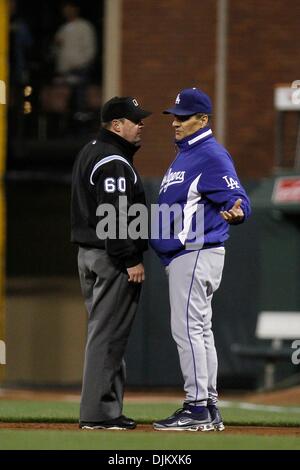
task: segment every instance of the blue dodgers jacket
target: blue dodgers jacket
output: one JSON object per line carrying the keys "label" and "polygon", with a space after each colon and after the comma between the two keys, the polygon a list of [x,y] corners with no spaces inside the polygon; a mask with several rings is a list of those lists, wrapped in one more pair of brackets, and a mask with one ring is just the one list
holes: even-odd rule
{"label": "blue dodgers jacket", "polygon": [[242,199],[241,207],[245,216],[241,223],[250,215],[250,201],[239,180],[231,157],[224,147],[218,143],[214,137],[210,128],[206,127],[176,143],[180,151],[166,173],[162,181],[156,213],[152,214],[151,245],[161,259],[164,265],[168,265],[172,259],[188,252],[206,248],[223,246],[225,241],[229,236],[229,224],[220,216],[220,211],[231,209],[238,198]]}

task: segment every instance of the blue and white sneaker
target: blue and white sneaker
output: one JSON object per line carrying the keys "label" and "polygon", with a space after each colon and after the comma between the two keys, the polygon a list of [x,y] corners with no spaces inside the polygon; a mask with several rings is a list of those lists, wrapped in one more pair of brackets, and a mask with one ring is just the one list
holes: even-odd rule
{"label": "blue and white sneaker", "polygon": [[199,412],[193,412],[186,407],[179,409],[172,415],[168,418],[153,423],[154,430],[187,431],[210,431],[214,430],[214,426],[212,425],[210,415],[207,408],[203,408],[203,411]]}
{"label": "blue and white sneaker", "polygon": [[211,422],[214,427],[215,430],[217,431],[221,431],[225,430],[225,427],[223,423],[222,417],[220,411],[216,405],[208,404],[207,407],[211,418]]}

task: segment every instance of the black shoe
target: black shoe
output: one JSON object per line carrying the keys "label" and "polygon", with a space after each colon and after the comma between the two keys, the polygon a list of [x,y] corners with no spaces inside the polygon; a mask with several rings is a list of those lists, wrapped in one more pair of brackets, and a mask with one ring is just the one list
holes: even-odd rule
{"label": "black shoe", "polygon": [[136,427],[136,422],[130,418],[127,417],[123,415],[120,416],[120,417],[110,420],[103,421],[99,422],[87,422],[81,421],[79,425],[79,428],[84,429],[94,430],[95,429],[103,429],[122,430],[135,429]]}

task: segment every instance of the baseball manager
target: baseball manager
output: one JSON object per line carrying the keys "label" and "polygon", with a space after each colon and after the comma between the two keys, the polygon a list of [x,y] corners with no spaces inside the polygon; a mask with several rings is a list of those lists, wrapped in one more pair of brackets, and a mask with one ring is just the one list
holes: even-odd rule
{"label": "baseball manager", "polygon": [[[165,174],[160,188],[159,203],[160,207],[179,207],[176,217],[171,211],[167,228],[165,220],[159,227],[158,235],[150,241],[166,268],[169,282],[169,292],[171,311],[171,328],[173,337],[177,345],[186,396],[182,408],[166,419],[155,422],[153,427],[157,430],[195,430],[206,431],[215,430],[222,431],[224,426],[218,406],[217,379],[217,357],[212,329],[212,298],[221,281],[225,253],[224,242],[229,238],[229,224],[239,224],[245,221],[251,212],[249,200],[237,176],[231,156],[215,139],[210,124],[210,116],[212,112],[211,100],[201,89],[189,88],[181,91],[177,96],[174,105],[163,113],[174,115],[172,125],[175,131],[175,141],[178,148],[178,154]],[[181,215],[182,224],[178,224],[178,215]]]}

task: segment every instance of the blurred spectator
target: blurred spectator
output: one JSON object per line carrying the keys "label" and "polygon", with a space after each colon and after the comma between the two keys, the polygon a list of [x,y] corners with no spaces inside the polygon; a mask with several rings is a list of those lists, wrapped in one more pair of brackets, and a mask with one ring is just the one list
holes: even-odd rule
{"label": "blurred spectator", "polygon": [[30,50],[33,44],[33,39],[28,26],[24,19],[19,16],[17,12],[17,4],[15,0],[9,0],[10,18],[10,83],[13,85],[18,85],[22,86],[29,83],[28,82],[30,74],[29,58]]}
{"label": "blurred spectator", "polygon": [[86,93],[86,105],[88,110],[91,111],[98,113],[96,114],[98,115],[102,105],[102,90],[100,86],[98,85],[92,84],[87,88]]}
{"label": "blurred spectator", "polygon": [[72,1],[67,1],[63,3],[62,13],[66,21],[57,31],[54,38],[54,45],[55,65],[57,77],[55,81],[61,83],[67,84],[73,87],[75,94],[75,106],[78,110],[82,110],[84,106],[84,91],[85,87],[91,80],[92,68],[96,54],[97,47],[96,42],[96,34],[94,26],[88,21],[80,17],[80,9],[76,2]]}
{"label": "blurred spectator", "polygon": [[[18,14],[17,7],[17,2],[14,0],[10,0],[8,4],[10,17],[9,30],[10,37],[9,60],[9,107],[8,116],[9,142],[12,142],[11,136],[13,132],[14,137],[21,138],[24,132],[24,117],[25,111],[24,90],[25,86],[29,85],[30,73],[30,54],[32,50],[33,40],[30,30],[25,20]],[[31,110],[31,103],[27,102],[27,111]]]}
{"label": "blurred spectator", "polygon": [[40,97],[42,104],[42,108],[47,112],[53,112],[62,114],[68,112],[68,103],[70,96],[70,89],[66,85],[62,85],[50,86],[48,85],[43,88],[41,92]]}
{"label": "blurred spectator", "polygon": [[69,123],[69,110],[71,88],[66,85],[62,84],[55,85],[47,85],[42,88],[40,95],[41,112],[39,113],[38,122],[38,139],[44,140],[42,139],[65,137]]}

